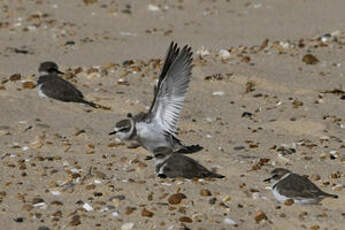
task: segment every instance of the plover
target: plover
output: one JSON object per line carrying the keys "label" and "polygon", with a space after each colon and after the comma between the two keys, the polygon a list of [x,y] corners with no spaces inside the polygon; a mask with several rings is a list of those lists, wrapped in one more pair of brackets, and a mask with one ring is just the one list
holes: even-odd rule
{"label": "plover", "polygon": [[275,168],[271,173],[271,177],[264,180],[266,182],[268,181],[272,183],[272,191],[273,195],[279,202],[283,203],[288,200],[293,200],[297,204],[317,204],[323,199],[327,197],[338,198],[338,195],[331,194],[324,192],[308,179],[307,178],[294,173],[286,169],[282,168]]}
{"label": "plover", "polygon": [[148,113],[140,113],[135,116],[128,114],[126,119],[117,122],[113,131],[108,135],[114,135],[122,141],[136,141],[144,148],[152,153],[158,147],[170,147],[174,152],[185,153],[191,153],[199,151],[203,148],[198,145],[184,146],[177,137],[177,128],[180,112],[182,108],[187,91],[191,76],[192,62],[192,52],[190,47],[186,45],[180,50],[176,43],[172,42],[168,50],[163,67],[160,74],[157,85],[154,89],[154,98]]}
{"label": "plover", "polygon": [[49,62],[44,62],[40,64],[39,68],[39,72],[40,76],[37,83],[38,87],[38,93],[40,97],[47,97],[66,102],[74,102],[86,104],[97,109],[97,105],[95,103],[85,100],[83,94],[72,84],[58,75],[64,73],[58,70],[58,66],[56,63],[48,61]]}
{"label": "plover", "polygon": [[215,173],[210,171],[206,168],[193,159],[188,157],[183,154],[174,153],[170,148],[162,147],[157,147],[154,152],[154,161],[156,173],[158,177],[164,178],[168,177],[170,178],[181,177],[189,179],[196,178],[203,178],[207,177],[214,178],[224,178],[225,176]]}

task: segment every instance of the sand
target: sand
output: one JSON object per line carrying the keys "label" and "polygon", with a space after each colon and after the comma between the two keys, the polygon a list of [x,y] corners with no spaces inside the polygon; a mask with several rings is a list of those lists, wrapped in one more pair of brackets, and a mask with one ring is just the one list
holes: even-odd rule
{"label": "sand", "polygon": [[[68,1],[0,1],[0,162],[0,229],[248,229],[342,229],[345,224],[344,161],[344,126],[345,102],[341,98],[344,84],[345,4],[343,0],[326,1],[320,0],[200,1],[96,1],[87,5],[82,0]],[[179,123],[179,138],[186,144],[201,144],[205,149],[190,156],[209,168],[225,175],[224,179],[208,180],[158,179],[154,173],[153,162],[144,159],[151,154],[142,148],[128,148],[107,135],[116,123],[129,112],[136,113],[147,110],[151,103],[153,86],[162,65],[162,60],[171,41],[191,45],[194,52],[194,64],[192,80]],[[325,191],[339,195],[338,199],[326,199],[316,206],[283,205],[275,202],[268,185],[263,181],[275,167],[284,167],[302,175],[308,175],[313,182]],[[85,95],[87,99],[111,108],[110,110],[94,109],[80,104],[66,103],[39,98],[35,87],[39,62],[54,60],[66,74],[65,78],[74,83]],[[176,204],[169,203],[169,197],[176,193],[183,193],[186,197]],[[310,54],[317,59],[304,56]]]}

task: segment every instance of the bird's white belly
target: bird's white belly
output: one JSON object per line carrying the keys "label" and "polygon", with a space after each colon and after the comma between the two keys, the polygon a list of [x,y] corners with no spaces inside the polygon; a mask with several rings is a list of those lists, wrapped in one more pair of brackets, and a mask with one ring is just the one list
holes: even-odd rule
{"label": "bird's white belly", "polygon": [[279,193],[276,188],[272,190],[272,192],[275,198],[276,199],[280,202],[283,203],[287,200],[289,199],[293,199],[295,204],[314,204],[318,203],[318,199],[306,198],[300,198],[298,199],[294,198],[290,198],[280,194]]}
{"label": "bird's white belly", "polygon": [[153,125],[149,124],[137,123],[136,127],[137,129],[137,135],[139,140],[138,140],[144,148],[152,152],[158,147],[161,147],[166,146],[170,147],[170,144],[166,139]]}
{"label": "bird's white belly", "polygon": [[289,199],[289,198],[285,196],[280,194],[276,188],[275,187],[272,191],[273,195],[275,198],[277,200],[282,203],[283,203],[287,200]]}
{"label": "bird's white belly", "polygon": [[47,96],[43,93],[41,89],[42,85],[41,83],[38,87],[38,93],[41,98],[47,98]]}

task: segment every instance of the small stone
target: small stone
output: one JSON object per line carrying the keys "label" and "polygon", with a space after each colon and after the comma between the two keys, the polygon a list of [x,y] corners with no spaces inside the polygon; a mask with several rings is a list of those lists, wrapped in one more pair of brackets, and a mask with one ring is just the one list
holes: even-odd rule
{"label": "small stone", "polygon": [[22,217],[17,217],[19,218],[15,218],[14,221],[18,223],[22,223],[24,220],[24,218]]}
{"label": "small stone", "polygon": [[216,203],[217,199],[218,198],[214,197],[209,199],[209,203],[210,205],[214,205]]}
{"label": "small stone", "polygon": [[259,223],[263,220],[267,220],[268,219],[264,212],[260,210],[258,210],[255,215],[255,219],[256,223]]}
{"label": "small stone", "polygon": [[249,112],[243,112],[241,116],[242,118],[245,117],[252,117],[253,114]]}
{"label": "small stone", "polygon": [[320,229],[320,226],[318,225],[314,225],[309,228],[312,230],[316,230]]}
{"label": "small stone", "polygon": [[92,211],[93,209],[93,207],[87,203],[85,203],[84,202],[83,207],[86,211]]}
{"label": "small stone", "polygon": [[41,226],[37,228],[39,229],[37,230],[51,230],[46,226]]}
{"label": "small stone", "polygon": [[154,11],[155,12],[160,11],[160,8],[158,6],[151,4],[148,5],[148,10],[150,11]]}
{"label": "small stone", "polygon": [[27,211],[31,211],[34,207],[33,206],[29,204],[25,204],[25,206],[24,204],[22,209]]}
{"label": "small stone", "polygon": [[115,200],[124,200],[127,198],[123,195],[114,195],[116,196],[112,196],[111,198],[108,199],[112,201]]}
{"label": "small stone", "polygon": [[9,77],[10,82],[11,81],[17,81],[21,79],[21,74],[17,73],[12,75]]}
{"label": "small stone", "polygon": [[128,223],[126,223],[121,226],[121,230],[132,230],[135,225],[134,223],[130,222]]}
{"label": "small stone", "polygon": [[90,185],[86,185],[85,189],[86,187],[86,190],[92,190],[96,188],[96,185],[94,184],[88,184]]}
{"label": "small stone", "polygon": [[30,149],[40,149],[43,145],[43,141],[41,136],[36,136],[34,141],[30,143]]}
{"label": "small stone", "polygon": [[26,81],[22,83],[22,87],[25,89],[34,89],[36,86],[34,82],[30,81]]}
{"label": "small stone", "polygon": [[216,91],[211,94],[214,96],[223,96],[224,94],[224,92],[222,91]]}
{"label": "small stone", "polygon": [[294,200],[293,199],[289,199],[287,200],[283,203],[287,206],[292,206],[290,205],[294,204]]}
{"label": "small stone", "polygon": [[241,62],[245,63],[249,63],[251,59],[249,56],[246,56],[242,58],[241,61]]}
{"label": "small stone", "polygon": [[237,225],[237,223],[232,219],[228,217],[227,216],[224,220],[225,225],[226,224],[233,225]]}
{"label": "small stone", "polygon": [[143,217],[147,217],[151,218],[154,214],[154,213],[150,211],[145,208],[143,208],[141,214]]}
{"label": "small stone", "polygon": [[303,57],[302,61],[309,65],[314,65],[318,63],[320,61],[313,55],[311,54],[307,54]]}
{"label": "small stone", "polygon": [[93,4],[99,1],[97,0],[83,0],[83,1],[86,5]]}
{"label": "small stone", "polygon": [[175,205],[180,203],[182,199],[188,198],[182,193],[177,193],[172,195],[168,198],[168,199],[169,204],[171,204]]}
{"label": "small stone", "polygon": [[224,203],[225,202],[232,200],[231,199],[231,197],[230,196],[226,196],[222,199]]}
{"label": "small stone", "polygon": [[239,151],[245,149],[245,147],[243,146],[235,146],[233,149],[237,151]]}
{"label": "small stone", "polygon": [[205,189],[203,189],[200,191],[200,195],[203,196],[211,196],[212,194],[209,190]]}
{"label": "small stone", "polygon": [[220,51],[219,49],[218,55],[220,56],[222,60],[226,60],[230,58],[231,56],[230,52],[228,50],[222,49]]}
{"label": "small stone", "polygon": [[72,219],[69,224],[71,226],[76,226],[81,224],[80,217],[79,215],[74,215],[72,218]]}
{"label": "small stone", "polygon": [[188,223],[192,223],[193,222],[191,218],[184,216],[182,217],[180,217],[179,220],[181,222]]}
{"label": "small stone", "polygon": [[125,215],[129,215],[133,213],[137,208],[133,207],[127,207],[126,206]]}
{"label": "small stone", "polygon": [[35,205],[41,203],[42,203],[46,202],[41,198],[38,197],[34,198],[33,197],[32,204]]}

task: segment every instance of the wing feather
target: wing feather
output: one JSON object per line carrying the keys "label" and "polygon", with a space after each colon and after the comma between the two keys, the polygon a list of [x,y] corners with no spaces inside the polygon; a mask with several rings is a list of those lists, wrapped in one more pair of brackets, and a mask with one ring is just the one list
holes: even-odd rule
{"label": "wing feather", "polygon": [[159,83],[154,102],[151,112],[150,116],[152,121],[156,123],[161,127],[162,131],[174,135],[177,131],[177,126],[181,109],[182,109],[190,80],[191,75],[192,63],[192,52],[190,47],[186,45],[181,51],[177,53],[178,55],[170,65],[168,70],[163,70],[166,71],[166,76],[162,76]]}
{"label": "wing feather", "polygon": [[158,92],[161,85],[162,81],[165,77],[170,67],[177,57],[179,53],[180,49],[177,47],[177,43],[171,42],[165,58],[164,64],[162,69],[158,80],[158,84],[154,87],[154,97],[153,101],[149,110],[149,114],[152,111],[153,107],[155,104]]}

